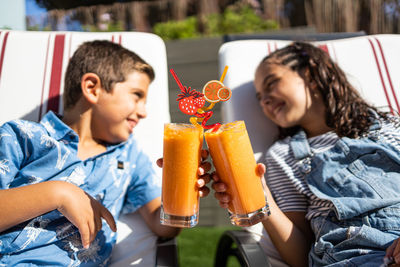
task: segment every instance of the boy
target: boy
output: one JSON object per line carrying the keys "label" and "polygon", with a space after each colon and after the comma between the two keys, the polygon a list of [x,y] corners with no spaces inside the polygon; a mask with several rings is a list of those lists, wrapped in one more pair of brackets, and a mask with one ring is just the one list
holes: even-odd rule
{"label": "boy", "polygon": [[[106,41],[94,41],[82,44],[74,54],[69,63],[65,77],[64,100],[64,117],[59,117],[50,111],[39,123],[17,120],[6,123],[0,129],[0,187],[0,232],[0,265],[14,266],[20,264],[78,266],[102,266],[107,264],[116,237],[115,233],[116,229],[115,221],[121,212],[128,213],[138,210],[151,230],[159,236],[172,237],[179,233],[179,229],[159,224],[160,200],[160,189],[154,181],[156,175],[148,158],[138,146],[137,142],[131,135],[138,122],[146,116],[145,104],[149,85],[154,78],[153,68],[134,53],[116,44]],[[208,188],[202,187],[200,195],[208,195]],[[199,180],[199,187],[203,186],[208,177]],[[208,165],[199,171],[205,173]]]}

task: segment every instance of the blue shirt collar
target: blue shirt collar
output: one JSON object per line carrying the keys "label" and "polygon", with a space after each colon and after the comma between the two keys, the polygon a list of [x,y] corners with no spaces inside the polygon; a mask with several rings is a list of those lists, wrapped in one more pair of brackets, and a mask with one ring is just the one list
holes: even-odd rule
{"label": "blue shirt collar", "polygon": [[[73,130],[67,125],[62,121],[62,117],[60,115],[56,115],[53,111],[49,111],[41,120],[40,123],[44,126],[51,137],[58,141],[63,140],[76,142],[79,143],[79,138],[75,131]],[[132,134],[127,141],[117,144],[109,144],[105,143],[108,152],[114,149],[127,143],[133,137]]]}
{"label": "blue shirt collar", "polygon": [[74,139],[76,138],[76,141],[80,140],[79,139],[76,133],[68,126],[61,120],[61,116],[56,115],[54,112],[50,111],[41,119],[40,123],[46,128],[46,129],[50,136],[59,141],[60,140],[65,139],[68,135]]}

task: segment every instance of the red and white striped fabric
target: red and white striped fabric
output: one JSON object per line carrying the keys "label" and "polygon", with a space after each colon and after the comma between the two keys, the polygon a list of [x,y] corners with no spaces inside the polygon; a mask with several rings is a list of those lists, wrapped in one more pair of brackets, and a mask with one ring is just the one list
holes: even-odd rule
{"label": "red and white striped fabric", "polygon": [[[400,49],[400,35],[374,35],[319,42],[314,43],[327,52],[339,65],[343,69],[351,83],[358,89],[363,97],[370,103],[384,110],[394,112],[400,112]],[[245,40],[224,43],[219,50],[219,69],[221,74],[225,65],[229,65],[229,71],[224,81],[225,85],[232,89],[233,94],[230,101],[224,102],[222,108],[223,121],[245,120],[256,156],[258,159],[272,142],[276,132],[276,128],[262,113],[261,109],[257,108],[258,104],[254,96],[253,82],[255,69],[263,57],[279,48],[286,46],[292,41],[274,40]]]}
{"label": "red and white striped fabric", "polygon": [[[135,132],[142,146],[154,162],[162,156],[163,140],[163,124],[171,121],[168,100],[168,74],[166,50],[164,42],[157,36],[153,34],[136,32],[110,33],[54,32],[0,31],[0,125],[9,120],[20,118],[38,121],[49,109],[62,114],[62,96],[64,85],[64,75],[69,59],[80,44],[86,41],[98,39],[107,40],[118,43],[135,52],[150,64],[154,68],[156,76],[150,87],[147,104],[147,118],[139,123]],[[118,230],[118,238],[113,255],[112,266],[125,266],[130,265],[151,266],[155,264],[155,257],[156,237],[146,225],[138,213],[121,216],[117,224]],[[155,167],[158,172],[161,176],[161,168]]]}
{"label": "red and white striped fabric", "polygon": [[[343,69],[351,83],[358,89],[363,97],[370,103],[387,111],[400,112],[400,49],[400,35],[373,35],[344,39],[319,42],[314,43],[327,52],[339,65]],[[222,104],[222,116],[225,123],[237,120],[246,120],[246,125],[256,158],[259,161],[267,149],[273,142],[277,132],[276,126],[263,115],[256,99],[253,84],[255,69],[264,57],[277,49],[287,45],[292,41],[272,40],[245,40],[224,43],[219,50],[219,69],[221,74],[226,64],[229,69],[224,81],[225,85],[232,89],[232,96],[230,100]],[[268,235],[262,233],[263,228],[260,223],[247,229],[259,243],[269,257],[272,266],[281,267],[287,266],[280,257]]]}
{"label": "red and white striped fabric", "polygon": [[155,68],[156,78],[150,86],[147,106],[148,117],[140,123],[135,131],[147,151],[154,160],[162,156],[163,124],[170,121],[170,117],[168,101],[168,75],[166,51],[164,42],[157,36],[153,34],[134,32],[112,33],[53,32],[0,31],[0,124],[12,119],[21,118],[37,121],[50,109],[62,114],[62,96],[64,84],[64,75],[69,59],[80,44],[86,41],[98,39],[109,40],[118,43],[135,52]]}

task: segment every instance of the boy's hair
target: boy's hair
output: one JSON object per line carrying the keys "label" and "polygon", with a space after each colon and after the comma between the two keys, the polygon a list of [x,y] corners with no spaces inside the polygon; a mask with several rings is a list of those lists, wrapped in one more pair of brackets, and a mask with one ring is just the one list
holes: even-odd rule
{"label": "boy's hair", "polygon": [[104,40],[97,40],[84,43],[80,45],[73,55],[68,64],[67,70],[65,74],[65,84],[63,97],[64,109],[68,109],[74,106],[82,95],[81,86],[81,80],[84,74],[89,73],[94,73],[99,76],[102,86],[107,92],[111,92],[116,83],[125,81],[126,77],[134,71],[142,72],[149,76],[150,81],[153,81],[155,76],[153,68],[135,53],[129,50],[124,48],[120,45]]}
{"label": "boy's hair", "polygon": [[[302,42],[295,42],[285,47],[275,51],[263,59],[260,65],[275,64],[285,66],[298,73],[305,83],[310,88],[315,84],[322,96],[326,109],[325,120],[328,127],[333,128],[339,137],[345,137],[356,138],[367,132],[372,123],[370,110],[375,110],[381,117],[386,117],[387,113],[378,112],[376,108],[370,105],[363,100],[355,88],[350,84],[341,68],[331,60],[330,56],[324,51],[311,44]],[[297,133],[299,127],[294,127],[285,129],[280,128],[280,139]]]}

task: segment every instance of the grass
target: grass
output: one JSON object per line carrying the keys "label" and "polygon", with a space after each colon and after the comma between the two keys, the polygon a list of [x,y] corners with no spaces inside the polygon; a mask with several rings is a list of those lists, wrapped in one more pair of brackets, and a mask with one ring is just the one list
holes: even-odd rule
{"label": "grass", "polygon": [[[185,267],[185,266],[196,267],[210,267],[214,266],[214,262],[218,241],[220,237],[225,230],[239,229],[238,227],[232,226],[219,226],[217,227],[196,227],[188,229],[183,229],[181,233],[178,237],[178,245],[179,261],[179,265]],[[229,258],[227,266],[232,267],[238,267],[240,266],[238,262],[235,258],[231,257]]]}

